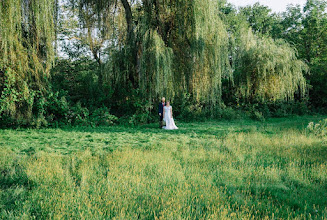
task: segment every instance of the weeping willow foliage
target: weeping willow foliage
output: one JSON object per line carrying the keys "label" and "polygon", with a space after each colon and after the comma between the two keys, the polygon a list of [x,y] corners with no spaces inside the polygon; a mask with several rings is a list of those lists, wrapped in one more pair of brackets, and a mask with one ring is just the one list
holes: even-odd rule
{"label": "weeping willow foliage", "polygon": [[239,97],[249,101],[257,101],[261,102],[282,100],[287,101],[294,99],[294,94],[298,93],[302,96],[306,94],[306,82],[303,74],[309,71],[305,63],[297,59],[296,51],[285,42],[281,40],[277,40],[275,41],[269,38],[260,38],[255,36],[249,29],[248,31],[244,31],[240,38],[238,50],[236,54],[234,78],[237,89],[237,94]]}
{"label": "weeping willow foliage", "polygon": [[[144,4],[146,14],[142,20],[140,30],[141,32],[148,27],[141,41],[142,46],[139,76],[140,88],[150,101],[153,97],[158,98],[163,95],[172,99],[176,96],[187,93],[191,94],[194,103],[199,103],[204,105],[209,104],[212,108],[221,103],[221,85],[222,77],[230,75],[230,71],[228,57],[228,36],[225,26],[218,16],[218,8],[217,1],[205,0],[175,1],[158,1],[160,5],[164,5],[166,9],[160,8],[154,11],[150,3]],[[167,26],[176,24],[176,29],[171,31]],[[167,22],[167,17],[174,18],[175,20]],[[163,33],[163,27],[165,24],[168,31]],[[158,17],[163,19],[158,21]]]}
{"label": "weeping willow foliage", "polygon": [[[228,52],[228,35],[225,26],[219,16],[219,10],[218,1],[212,0],[192,0],[188,1],[172,0],[145,0],[138,3],[134,12],[134,19],[138,21],[138,25],[133,29],[135,38],[133,41],[125,41],[123,46],[111,47],[109,51],[108,70],[112,73],[107,73],[113,83],[120,85],[118,89],[124,84],[127,88],[131,83],[135,89],[139,89],[145,100],[155,101],[161,96],[165,96],[171,99],[186,93],[191,95],[194,103],[214,107],[221,103],[221,87],[222,77],[231,77],[231,72],[229,67]],[[128,32],[126,28],[127,20],[125,20],[125,26],[117,25],[127,38]],[[130,53],[137,50],[134,56],[137,61],[131,65]],[[122,17],[118,14],[114,17],[117,20]],[[121,41],[116,39],[112,45]],[[125,12],[117,10],[120,14]],[[123,7],[118,4],[118,9]]]}
{"label": "weeping willow foliage", "polygon": [[159,35],[156,30],[148,30],[145,34],[143,40],[143,47],[141,60],[140,73],[139,79],[140,89],[148,96],[149,100],[158,97],[163,94],[166,94],[166,96],[171,98],[175,96],[174,84],[172,67],[173,57],[173,53],[172,48],[166,47],[162,39]]}
{"label": "weeping willow foliage", "polygon": [[218,15],[218,1],[206,0],[194,0],[193,2],[194,24],[192,24],[191,29],[193,32],[193,38],[194,40],[192,45],[193,67],[191,71],[190,83],[189,83],[193,96],[197,102],[207,103],[212,107],[221,103],[222,77],[229,77],[231,72],[230,72],[228,56],[228,37],[226,28],[222,21]]}
{"label": "weeping willow foliage", "polygon": [[55,38],[54,23],[55,0],[1,0],[0,5],[0,78],[3,84],[0,87],[0,114],[5,113],[17,118],[21,117],[30,118],[32,110],[33,102],[35,91],[44,89],[44,84],[45,80],[48,76],[52,63],[54,55],[53,43]]}
{"label": "weeping willow foliage", "polygon": [[[103,7],[114,8],[116,12],[112,14],[115,33],[109,47],[109,58],[107,64],[107,75],[109,80],[118,92],[122,87],[140,90],[143,99],[152,101],[162,96],[166,96],[170,99],[187,94],[191,97],[192,104],[207,107],[212,111],[222,103],[222,79],[227,78],[234,83],[236,95],[249,101],[282,100],[292,100],[296,91],[302,95],[307,91],[303,73],[308,71],[307,66],[296,58],[296,52],[287,44],[282,41],[277,41],[267,38],[258,38],[250,31],[239,30],[237,34],[228,33],[227,28],[220,16],[219,7],[222,3],[216,0],[160,0],[122,1],[103,0],[99,1],[91,0],[80,0],[81,6],[91,4],[95,7],[90,11],[103,11]],[[128,10],[128,3],[132,10]]]}
{"label": "weeping willow foliage", "polygon": [[[160,9],[159,14],[148,9],[145,11],[153,16],[147,16],[142,23],[143,27],[150,27],[157,31],[147,31],[142,41],[143,48],[142,53],[142,64],[147,63],[141,67],[146,69],[147,75],[143,74],[144,70],[140,75],[141,88],[144,89],[144,83],[149,81],[149,73],[152,73],[152,79],[160,83],[149,83],[155,93],[145,93],[152,96],[154,94],[158,97],[162,95],[166,96],[172,99],[177,96],[181,97],[184,94],[191,94],[193,104],[207,105],[213,107],[221,103],[221,85],[222,77],[229,77],[231,72],[229,67],[228,54],[228,37],[226,28],[218,15],[218,6],[217,1],[205,0],[180,1],[173,0],[169,1],[159,1],[159,5],[166,6]],[[156,26],[152,25],[158,23],[162,25]],[[169,54],[172,49],[173,57]],[[150,91],[147,87],[145,91]],[[158,21],[158,17],[162,19]],[[166,30],[163,34],[163,29]]]}

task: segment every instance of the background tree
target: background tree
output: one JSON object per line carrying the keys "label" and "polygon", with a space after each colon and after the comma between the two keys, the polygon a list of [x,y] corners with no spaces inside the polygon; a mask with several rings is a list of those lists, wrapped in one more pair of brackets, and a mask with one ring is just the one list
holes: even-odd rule
{"label": "background tree", "polygon": [[302,56],[306,59],[309,64],[311,68],[311,73],[308,77],[309,82],[312,86],[310,98],[311,102],[316,106],[325,107],[327,106],[327,41],[327,1],[308,0],[304,8],[304,17],[302,21],[303,25],[303,31],[300,36],[304,45],[302,51],[300,48],[299,50]]}
{"label": "background tree", "polygon": [[266,6],[261,5],[258,2],[253,5],[240,8],[240,16],[244,16],[246,20],[249,24],[255,34],[269,35],[271,33],[273,26],[274,18],[273,20],[272,10]]}
{"label": "background tree", "polygon": [[[42,95],[47,91],[47,82],[49,77],[49,73],[53,63],[54,54],[54,49],[53,45],[55,38],[55,14],[57,6],[55,0],[44,0],[46,1],[32,0],[25,1],[19,0],[4,0],[0,2],[0,46],[1,50],[0,57],[0,120],[17,120],[29,122],[32,120],[35,97]],[[37,113],[42,115],[42,112]]]}
{"label": "background tree", "polygon": [[308,0],[302,11],[300,6],[289,6],[286,12],[282,13],[282,19],[280,23],[281,30],[277,36],[286,40],[297,49],[300,59],[303,59],[310,66],[310,74],[306,74],[306,78],[311,87],[310,92],[310,102],[316,107],[322,107],[327,106],[326,92],[327,88],[326,62],[327,52],[326,48],[327,30],[327,24],[326,1],[314,0]]}

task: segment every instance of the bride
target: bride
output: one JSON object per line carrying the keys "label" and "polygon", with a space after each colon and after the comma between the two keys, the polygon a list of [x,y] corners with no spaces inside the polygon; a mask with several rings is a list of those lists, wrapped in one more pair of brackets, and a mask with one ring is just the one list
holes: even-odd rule
{"label": "bride", "polygon": [[175,124],[174,120],[172,116],[172,105],[171,107],[169,100],[164,107],[163,116],[163,120],[164,120],[166,124],[167,125],[162,128],[168,130],[174,130],[179,128],[175,125]]}

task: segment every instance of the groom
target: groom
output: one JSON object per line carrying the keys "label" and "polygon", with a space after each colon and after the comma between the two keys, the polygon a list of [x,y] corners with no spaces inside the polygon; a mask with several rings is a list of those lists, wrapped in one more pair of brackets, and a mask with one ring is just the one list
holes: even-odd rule
{"label": "groom", "polygon": [[160,102],[158,107],[159,121],[159,128],[162,128],[163,126],[163,109],[166,104],[165,102],[165,98],[164,96],[161,100],[161,104]]}

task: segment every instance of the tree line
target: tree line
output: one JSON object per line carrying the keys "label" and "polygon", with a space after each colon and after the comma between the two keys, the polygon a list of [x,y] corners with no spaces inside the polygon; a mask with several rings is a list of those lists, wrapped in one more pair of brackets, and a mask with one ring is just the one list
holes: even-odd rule
{"label": "tree line", "polygon": [[138,1],[116,0],[3,0],[0,4],[0,121],[2,126],[22,126],[107,125],[117,122],[134,124],[151,122],[156,116],[156,107],[159,97],[166,96],[173,102],[177,117],[186,120],[213,118],[236,118],[246,115],[262,121],[266,117],[322,112],[327,104],[327,53],[326,49],[327,33],[326,1],[308,0],[304,7],[290,5],[284,13],[274,13],[267,7],[260,4],[239,8],[223,0],[146,0]]}

